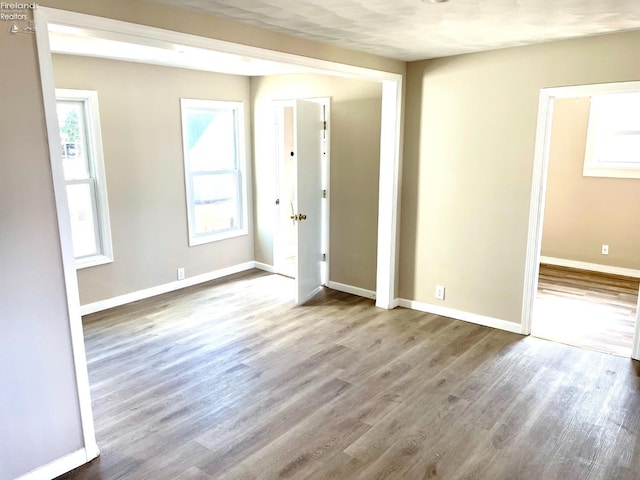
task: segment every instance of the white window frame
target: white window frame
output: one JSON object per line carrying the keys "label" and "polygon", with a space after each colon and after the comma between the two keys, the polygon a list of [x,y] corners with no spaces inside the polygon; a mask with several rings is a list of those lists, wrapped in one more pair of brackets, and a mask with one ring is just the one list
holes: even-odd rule
{"label": "white window frame", "polygon": [[[181,111],[185,184],[187,207],[189,246],[195,246],[231,238],[248,235],[247,214],[247,196],[246,173],[244,102],[209,100],[187,99],[182,98],[181,103]],[[187,119],[184,111],[191,108],[219,111],[223,110],[235,112],[236,148],[236,169],[228,170],[213,170],[206,174],[235,174],[237,179],[236,186],[237,190],[239,226],[232,229],[204,234],[196,234],[195,227],[195,205],[192,185],[194,177],[202,173],[195,174],[191,171],[190,164],[187,131]]]}
{"label": "white window frame", "polygon": [[110,221],[105,170],[98,101],[98,92],[91,90],[63,89],[55,89],[56,101],[68,101],[82,103],[84,114],[85,131],[90,177],[86,180],[71,180],[65,181],[65,185],[84,183],[88,184],[92,191],[94,201],[93,205],[96,222],[96,236],[99,242],[99,254],[75,258],[75,268],[79,269],[112,263],[114,259]]}
{"label": "white window frame", "polygon": [[[627,95],[635,92],[622,92],[624,93],[601,95],[595,95],[591,97],[591,101],[588,124],[583,169],[583,176],[588,177],[629,178],[640,178],[640,151],[638,162],[630,163],[618,163],[607,161],[605,162],[600,160],[599,144],[602,136],[608,130],[605,126],[607,122],[606,116],[601,110],[602,100],[611,95]],[[630,130],[624,131],[620,130],[619,133],[637,136],[640,136],[640,130]]]}

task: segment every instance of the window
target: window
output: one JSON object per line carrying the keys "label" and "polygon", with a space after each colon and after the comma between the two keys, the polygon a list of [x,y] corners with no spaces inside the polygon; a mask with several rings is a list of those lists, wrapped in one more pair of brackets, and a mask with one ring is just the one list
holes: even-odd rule
{"label": "window", "polygon": [[63,171],[66,184],[66,191],[71,223],[72,242],[77,269],[108,263],[113,261],[107,197],[99,119],[97,91],[56,89],[57,111],[60,133]]}
{"label": "window", "polygon": [[594,95],[591,99],[583,175],[588,176],[628,178],[640,178],[640,93],[622,93],[618,94]]}
{"label": "window", "polygon": [[230,102],[181,99],[181,105],[189,238],[190,246],[247,234],[244,168],[243,104],[239,102]]}

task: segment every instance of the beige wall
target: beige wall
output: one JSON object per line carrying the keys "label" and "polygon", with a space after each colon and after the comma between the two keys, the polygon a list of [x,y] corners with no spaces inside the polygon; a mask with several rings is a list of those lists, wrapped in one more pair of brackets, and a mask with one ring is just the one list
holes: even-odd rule
{"label": "beige wall", "polygon": [[[630,32],[466,55],[408,64],[404,149],[400,255],[400,297],[431,303],[518,323],[521,319],[529,208],[539,89],[548,87],[640,79],[640,63],[636,60],[640,32]],[[448,287],[445,302],[435,300],[434,289],[438,283]]]}
{"label": "beige wall", "polygon": [[39,78],[34,37],[23,35],[10,36],[4,28],[5,22],[0,22],[0,87],[2,91],[2,114],[0,118],[0,258],[1,271],[0,288],[0,480],[13,479],[53,460],[80,449],[84,446],[75,377],[61,252]]}
{"label": "beige wall", "polygon": [[[542,245],[542,255],[551,257],[640,270],[640,179],[586,177],[582,176],[590,105],[590,97],[555,100],[554,109]],[[602,244],[609,244],[609,255],[601,255]]]}
{"label": "beige wall", "polygon": [[251,78],[251,83],[254,112],[254,157],[256,177],[255,187],[256,209],[256,261],[273,264],[273,235],[276,215],[275,206],[275,147],[272,143],[273,121],[272,100],[300,98],[331,97],[330,194],[330,280],[375,291],[376,276],[377,223],[381,102],[381,83],[317,75],[287,75]]}
{"label": "beige wall", "polygon": [[[250,152],[250,106],[249,79],[245,77],[85,57],[54,55],[54,64],[56,87],[94,90],[98,91],[114,254],[114,263],[78,270],[81,303],[85,304],[175,281],[177,268],[184,267],[188,277],[253,260],[252,216],[249,208],[249,235],[190,247],[188,241],[180,108],[180,98],[240,101],[245,103],[246,152]],[[247,189],[251,191],[251,176],[249,167]]]}

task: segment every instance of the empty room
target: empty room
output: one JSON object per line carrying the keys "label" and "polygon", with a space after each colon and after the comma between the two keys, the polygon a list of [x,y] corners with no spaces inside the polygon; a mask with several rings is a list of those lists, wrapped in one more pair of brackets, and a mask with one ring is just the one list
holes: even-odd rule
{"label": "empty room", "polygon": [[[617,274],[633,277],[638,268],[635,216],[637,109],[631,109],[629,125],[608,119],[604,138],[619,157],[594,166],[625,171],[624,179],[586,175],[586,136],[595,99],[640,93],[640,66],[636,62],[640,8],[633,2],[518,3],[484,1],[292,1],[48,0],[40,4],[0,4],[0,64],[3,101],[0,191],[2,277],[0,327],[0,480],[70,479],[636,479],[640,475],[638,378],[637,283],[618,284]],[[566,280],[588,267],[607,278],[615,293],[596,285],[596,301],[625,309],[624,332],[602,321],[595,306],[572,313],[539,307],[541,300],[580,295]],[[596,338],[623,337],[625,354],[545,333],[597,323],[602,327]],[[584,181],[610,193],[602,198],[576,183]],[[583,116],[561,117],[577,109]]]}

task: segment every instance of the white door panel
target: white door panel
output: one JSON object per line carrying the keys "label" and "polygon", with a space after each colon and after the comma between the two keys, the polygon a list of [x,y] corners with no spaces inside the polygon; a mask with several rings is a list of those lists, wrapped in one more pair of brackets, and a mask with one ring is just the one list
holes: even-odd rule
{"label": "white door panel", "polygon": [[296,100],[295,113],[295,134],[297,167],[297,245],[296,304],[303,304],[318,292],[321,288],[322,236],[322,209],[321,205],[322,191],[322,169],[321,164],[322,152],[323,108],[321,104],[307,101]]}

